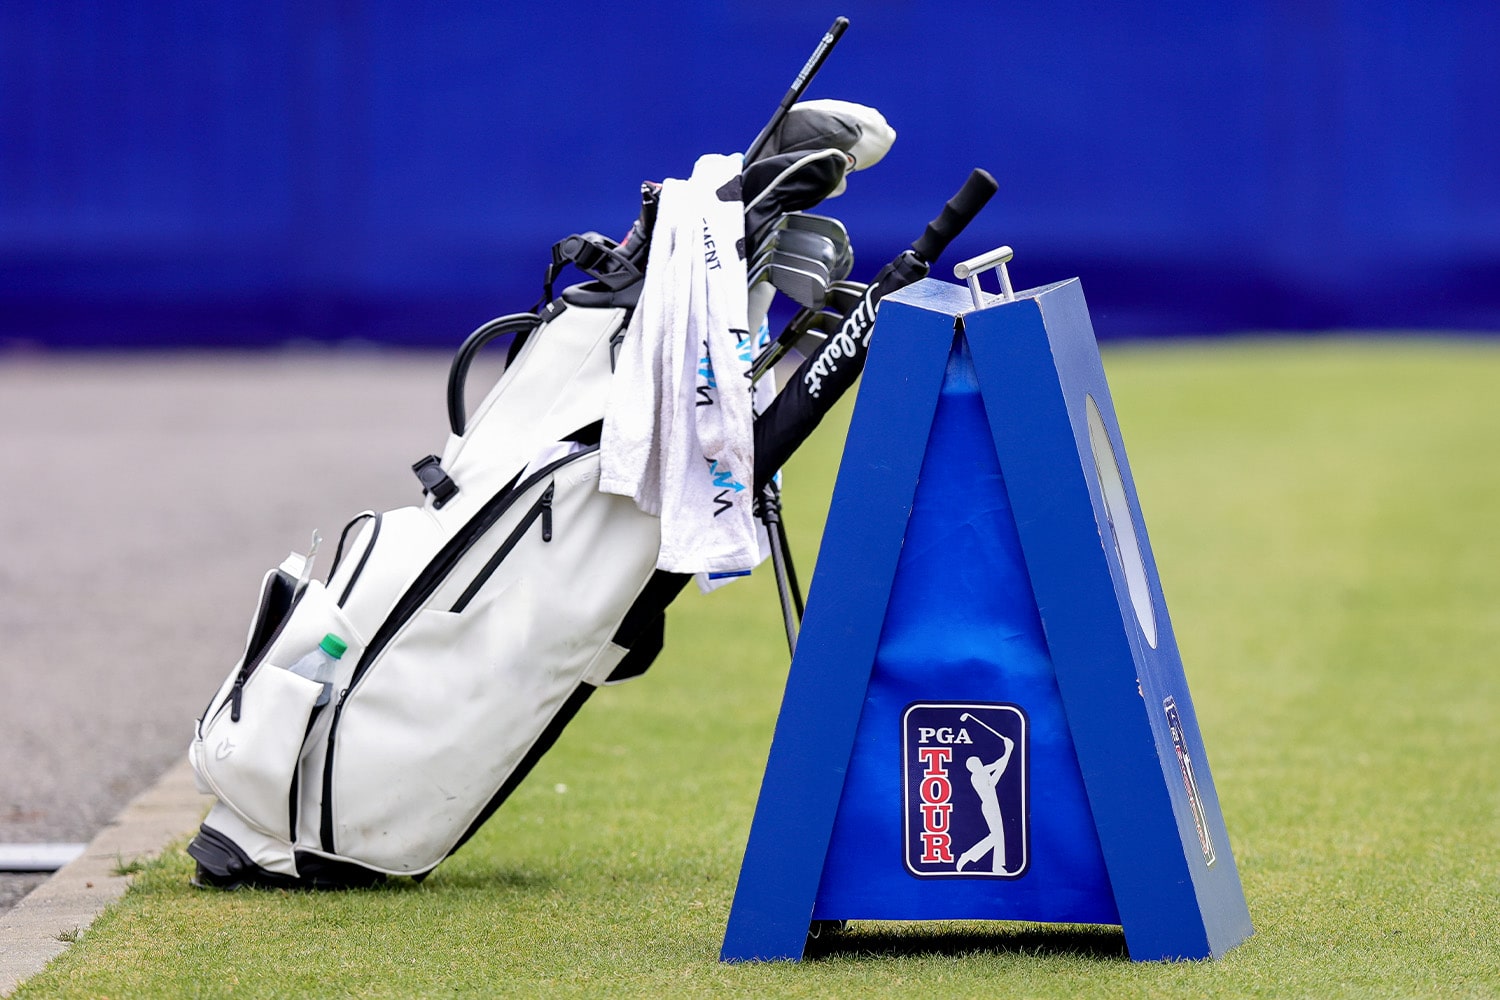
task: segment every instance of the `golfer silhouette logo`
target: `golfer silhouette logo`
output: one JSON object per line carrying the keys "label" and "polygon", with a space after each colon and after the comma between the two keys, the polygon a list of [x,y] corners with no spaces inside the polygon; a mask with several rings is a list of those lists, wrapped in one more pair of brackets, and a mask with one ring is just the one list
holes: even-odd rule
{"label": "golfer silhouette logo", "polygon": [[1008,874],[1005,864],[1006,852],[1003,816],[996,792],[997,787],[1010,761],[1015,745],[1013,740],[1002,736],[1005,749],[1001,758],[987,765],[977,755],[966,758],[965,765],[971,773],[970,782],[981,803],[981,813],[988,827],[988,834],[958,858],[955,871],[962,872],[965,866],[978,861],[987,853],[993,854],[992,872],[996,874]]}
{"label": "golfer silhouette logo", "polygon": [[917,877],[971,877],[1018,878],[1028,867],[1029,816],[1027,810],[1026,716],[1019,706],[1004,704],[924,703],[909,705],[903,716],[906,868]]}

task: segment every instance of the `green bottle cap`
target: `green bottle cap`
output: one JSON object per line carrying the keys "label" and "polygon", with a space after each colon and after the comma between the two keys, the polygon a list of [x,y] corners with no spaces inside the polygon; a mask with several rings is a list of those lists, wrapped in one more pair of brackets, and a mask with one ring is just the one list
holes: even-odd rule
{"label": "green bottle cap", "polygon": [[323,639],[320,643],[320,648],[335,659],[341,658],[347,649],[347,643],[335,634],[329,633]]}

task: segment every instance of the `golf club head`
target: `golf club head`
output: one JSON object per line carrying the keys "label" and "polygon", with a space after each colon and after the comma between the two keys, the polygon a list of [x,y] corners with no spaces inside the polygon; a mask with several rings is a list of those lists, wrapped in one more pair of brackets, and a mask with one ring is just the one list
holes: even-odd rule
{"label": "golf club head", "polygon": [[868,286],[860,283],[839,280],[830,284],[820,308],[806,308],[789,323],[786,333],[790,349],[806,355],[826,338],[839,332],[849,312],[856,308]]}
{"label": "golf club head", "polygon": [[835,281],[841,281],[847,278],[853,269],[854,259],[852,247],[846,244],[830,271],[830,280]]}
{"label": "golf club head", "polygon": [[847,230],[839,220],[830,217],[804,212],[793,212],[782,216],[778,223],[781,227],[790,230],[797,230],[821,233],[839,244],[847,245],[849,241]]}
{"label": "golf club head", "polygon": [[753,260],[747,271],[747,285],[752,286],[757,282],[767,277],[769,268],[774,265],[806,272],[825,287],[834,280],[830,274],[830,259],[834,250],[830,246],[809,244],[806,250],[819,256],[808,256],[783,248],[779,242],[770,245]]}
{"label": "golf club head", "polygon": [[748,264],[747,271],[752,274],[766,265],[774,253],[788,255],[818,264],[830,282],[842,280],[848,276],[853,267],[853,253],[842,224],[835,220],[818,217],[808,220],[795,214],[784,217],[771,227],[760,243],[759,249]]}
{"label": "golf club head", "polygon": [[790,213],[784,217],[779,226],[787,233],[796,232],[816,233],[831,241],[839,251],[829,269],[832,280],[843,280],[851,272],[854,260],[852,246],[846,229],[840,221],[834,218],[806,213]]}
{"label": "golf club head", "polygon": [[[779,216],[756,237],[756,249],[753,254],[753,259],[760,259],[779,246],[786,246],[805,247],[798,251],[803,256],[818,256],[804,248],[813,246],[813,241],[824,236],[818,232],[813,232],[788,223],[793,216],[786,216]],[[828,240],[829,246],[834,246],[834,241]]]}
{"label": "golf club head", "polygon": [[780,263],[774,256],[766,270],[767,277],[773,286],[799,304],[807,308],[820,308],[825,300],[828,288],[826,272],[818,272]]}
{"label": "golf club head", "polygon": [[[802,238],[783,238],[752,262],[751,271],[762,268],[773,261],[811,271],[822,276],[826,284],[836,279],[833,273],[838,262],[837,249],[820,237],[808,237],[804,234],[799,234]],[[791,233],[783,237],[792,237]]]}
{"label": "golf club head", "polygon": [[771,267],[779,267],[783,270],[799,271],[825,288],[831,283],[826,267],[818,262],[783,253],[771,253],[747,274],[747,286],[753,287],[757,282],[770,279]]}
{"label": "golf club head", "polygon": [[798,211],[784,213],[767,220],[760,230],[750,234],[752,239],[758,246],[768,242],[777,234],[788,231],[809,232],[822,235],[833,241],[836,246],[848,246],[850,241],[846,228],[839,220],[829,217]]}
{"label": "golf club head", "polygon": [[782,252],[806,259],[820,261],[826,270],[831,270],[839,259],[842,248],[829,238],[821,234],[801,230],[787,229],[780,233],[777,243],[778,249]]}
{"label": "golf club head", "polygon": [[832,282],[826,265],[820,261],[813,260],[788,253],[781,253],[773,256],[770,265],[804,272],[816,280],[825,290]]}

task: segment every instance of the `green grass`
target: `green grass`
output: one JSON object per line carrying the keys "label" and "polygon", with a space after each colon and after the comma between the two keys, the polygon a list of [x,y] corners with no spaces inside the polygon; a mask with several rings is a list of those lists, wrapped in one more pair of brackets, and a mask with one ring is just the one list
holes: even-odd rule
{"label": "green grass", "polygon": [[[769,572],[710,597],[686,594],[671,619],[666,654],[642,680],[598,694],[531,778],[478,837],[425,882],[343,894],[205,893],[188,887],[189,861],[176,849],[138,874],[128,895],[18,996],[588,996],[1364,997],[1500,996],[1500,750],[1496,650],[1500,645],[1500,345],[1492,341],[1319,339],[1119,348],[1106,353],[1107,368],[1257,934],[1217,963],[1134,964],[1125,959],[1119,930],[1008,924],[856,925],[838,952],[799,964],[721,966],[716,960],[786,670]],[[837,424],[799,455],[789,475],[789,510],[807,574],[837,456]]]}

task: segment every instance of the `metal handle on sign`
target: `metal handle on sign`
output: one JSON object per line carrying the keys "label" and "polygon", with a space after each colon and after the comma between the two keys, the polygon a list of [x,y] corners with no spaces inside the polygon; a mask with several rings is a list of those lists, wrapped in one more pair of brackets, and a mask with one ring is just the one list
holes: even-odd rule
{"label": "metal handle on sign", "polygon": [[1006,265],[1014,256],[1014,250],[1008,246],[1002,246],[986,253],[955,264],[953,271],[955,278],[967,281],[975,307],[980,309],[985,307],[984,297],[979,284],[979,275],[986,271],[994,269],[998,270],[1001,288],[1001,298],[1003,302],[1013,302],[1015,297]]}

